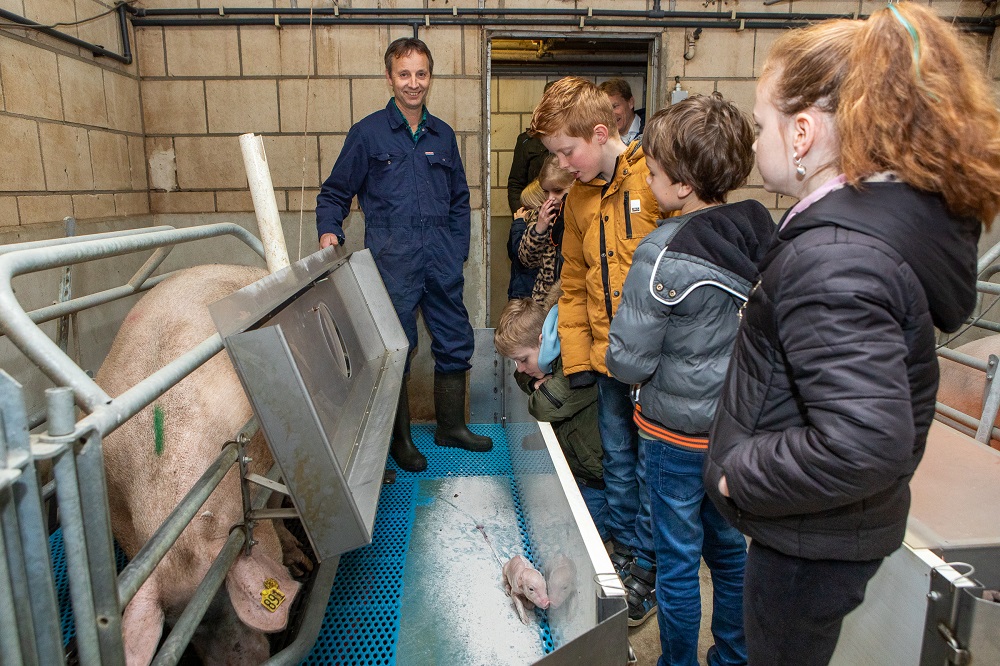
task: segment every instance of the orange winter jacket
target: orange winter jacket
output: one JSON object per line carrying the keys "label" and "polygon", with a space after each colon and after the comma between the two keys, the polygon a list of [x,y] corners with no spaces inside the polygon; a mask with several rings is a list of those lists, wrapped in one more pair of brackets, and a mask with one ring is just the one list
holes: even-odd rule
{"label": "orange winter jacket", "polygon": [[631,264],[633,252],[644,237],[655,228],[660,215],[656,201],[646,181],[649,174],[640,142],[635,140],[618,159],[611,183],[598,177],[588,183],[577,182],[570,191],[564,207],[565,225],[562,248],[564,262],[561,274],[563,294],[559,301],[559,333],[564,370],[567,376],[586,371],[608,374],[605,362],[610,322],[620,302],[624,283]]}

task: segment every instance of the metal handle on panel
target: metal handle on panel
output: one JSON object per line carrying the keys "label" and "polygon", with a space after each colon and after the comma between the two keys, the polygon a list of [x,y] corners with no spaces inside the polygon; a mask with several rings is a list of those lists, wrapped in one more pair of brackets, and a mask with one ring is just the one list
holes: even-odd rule
{"label": "metal handle on panel", "polygon": [[317,321],[329,348],[338,367],[347,379],[351,377],[351,362],[342,335],[325,303],[320,303],[315,310],[317,314]]}

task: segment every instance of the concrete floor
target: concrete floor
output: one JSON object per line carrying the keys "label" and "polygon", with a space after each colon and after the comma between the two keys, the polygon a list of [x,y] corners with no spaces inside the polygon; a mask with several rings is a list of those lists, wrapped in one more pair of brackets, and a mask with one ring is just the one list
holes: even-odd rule
{"label": "concrete floor", "polygon": [[[636,666],[655,666],[661,654],[657,616],[653,615],[642,626],[629,629],[629,642],[637,658]],[[708,649],[714,642],[711,633],[712,593],[712,585],[710,573],[703,561],[700,572],[702,601],[702,620],[699,641],[698,657],[700,663],[705,663],[705,656]]]}

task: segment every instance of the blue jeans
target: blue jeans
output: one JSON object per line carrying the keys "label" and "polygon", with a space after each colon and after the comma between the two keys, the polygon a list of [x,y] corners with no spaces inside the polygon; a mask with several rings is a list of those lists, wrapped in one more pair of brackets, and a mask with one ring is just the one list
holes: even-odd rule
{"label": "blue jeans", "polygon": [[644,448],[640,446],[638,431],[633,419],[633,408],[628,385],[608,376],[600,375],[597,380],[598,394],[598,422],[603,450],[603,467],[609,513],[607,522],[608,530],[614,539],[630,549],[640,565],[649,570],[653,570],[655,559],[650,512],[650,498],[646,483],[646,464]]}
{"label": "blue jeans", "polygon": [[607,541],[610,537],[607,526],[607,522],[609,510],[605,490],[593,488],[585,485],[577,481],[577,485],[586,504],[590,514],[602,540]]}
{"label": "blue jeans", "polygon": [[705,453],[676,446],[656,440],[646,440],[648,470],[657,563],[656,593],[662,654],[657,666],[696,666],[701,612],[699,569],[702,556],[711,571],[713,586],[712,632],[717,650],[712,666],[748,663],[743,621],[743,585],[747,545],[744,536],[724,519],[705,493],[702,477],[702,469]]}

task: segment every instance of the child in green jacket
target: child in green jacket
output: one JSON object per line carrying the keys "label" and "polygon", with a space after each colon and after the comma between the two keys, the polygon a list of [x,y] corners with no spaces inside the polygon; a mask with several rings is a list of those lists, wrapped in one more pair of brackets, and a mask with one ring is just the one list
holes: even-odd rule
{"label": "child in green jacket", "polygon": [[[539,421],[550,422],[602,540],[606,541],[610,538],[605,524],[608,510],[604,487],[602,463],[602,447],[597,421],[597,388],[593,385],[578,389],[571,388],[562,368],[557,327],[557,306],[541,305],[529,298],[510,301],[502,312],[496,329],[494,342],[498,353],[516,362],[515,380],[529,396],[529,412]],[[558,283],[553,291],[558,299]]]}

